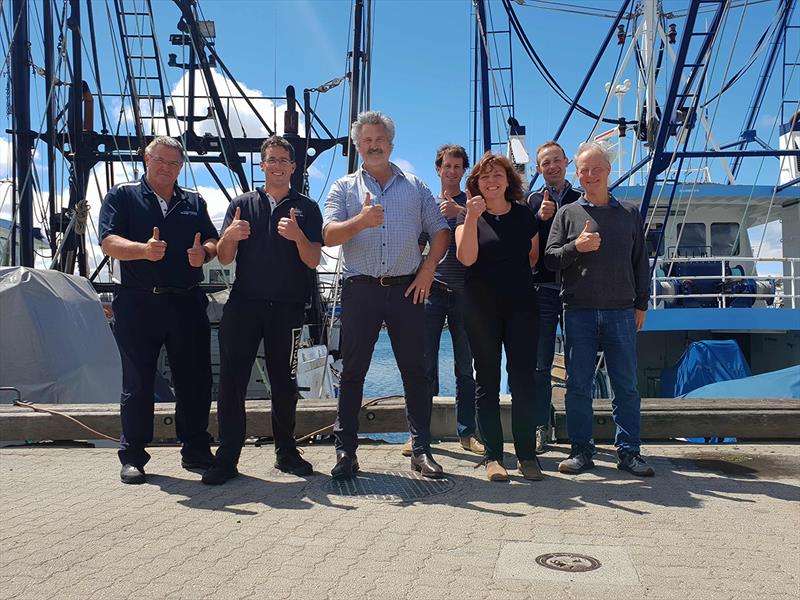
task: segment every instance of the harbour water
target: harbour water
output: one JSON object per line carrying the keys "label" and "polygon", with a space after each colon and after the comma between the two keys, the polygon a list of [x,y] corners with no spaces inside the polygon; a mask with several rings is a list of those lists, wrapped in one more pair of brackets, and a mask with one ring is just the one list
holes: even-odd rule
{"label": "harbour water", "polygon": [[[370,367],[366,379],[364,389],[364,398],[378,397],[404,393],[398,368],[392,350],[387,330],[382,329],[375,347]],[[439,380],[439,395],[446,396],[455,396],[455,378],[453,368],[453,354],[452,343],[448,331],[444,330],[441,338],[439,360],[440,367]]]}

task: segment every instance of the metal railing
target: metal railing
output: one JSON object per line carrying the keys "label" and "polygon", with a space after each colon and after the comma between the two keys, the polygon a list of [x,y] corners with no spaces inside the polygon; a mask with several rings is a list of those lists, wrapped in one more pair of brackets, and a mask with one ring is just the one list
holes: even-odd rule
{"label": "metal railing", "polygon": [[[650,304],[653,309],[665,308],[668,301],[686,299],[716,299],[719,308],[727,308],[733,300],[740,298],[752,298],[765,301],[767,305],[776,308],[788,307],[793,309],[800,308],[800,258],[792,258],[731,256],[725,257],[713,256],[709,257],[673,258],[658,257],[652,272],[652,282]],[[713,293],[683,294],[662,292],[662,282],[675,282],[720,281],[720,290]],[[706,275],[670,275],[664,268],[665,262],[670,268],[679,263],[719,263],[720,274]],[[785,274],[767,275],[732,273],[731,265],[737,265],[743,263],[781,263]],[[744,280],[771,282],[777,283],[772,291],[756,293],[741,293],[730,291],[726,284],[735,283]],[[664,274],[659,277],[659,266]]]}

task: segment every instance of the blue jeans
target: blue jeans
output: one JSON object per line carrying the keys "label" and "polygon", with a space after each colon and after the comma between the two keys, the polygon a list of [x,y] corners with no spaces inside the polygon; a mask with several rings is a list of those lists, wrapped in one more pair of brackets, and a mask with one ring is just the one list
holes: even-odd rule
{"label": "blue jeans", "polygon": [[433,288],[425,304],[425,365],[432,396],[438,395],[439,390],[438,367],[440,342],[446,316],[453,347],[454,367],[456,383],[456,412],[457,432],[460,438],[475,434],[476,427],[475,382],[473,375],[472,356],[464,324],[464,299],[463,294],[445,291]]}
{"label": "blue jeans", "polygon": [[593,415],[592,410],[592,387],[598,350],[603,350],[614,397],[612,401],[612,414],[616,427],[615,445],[619,453],[638,453],[640,449],[640,398],[637,381],[636,330],[633,310],[568,309],[564,310],[565,344],[567,359],[567,378],[566,405],[568,432],[573,453],[594,453],[592,434]]}
{"label": "blue jeans", "polygon": [[541,286],[536,286],[539,306],[537,361],[535,375],[536,394],[539,399],[539,406],[548,412],[536,411],[542,413],[536,415],[536,426],[545,427],[550,423],[551,415],[552,387],[551,372],[554,358],[557,327],[558,323],[561,318],[562,306],[558,289]]}

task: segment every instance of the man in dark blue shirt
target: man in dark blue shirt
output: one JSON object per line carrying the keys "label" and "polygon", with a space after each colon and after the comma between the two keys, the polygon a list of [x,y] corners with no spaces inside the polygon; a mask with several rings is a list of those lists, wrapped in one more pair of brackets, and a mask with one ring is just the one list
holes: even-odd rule
{"label": "man in dark blue shirt", "polygon": [[154,382],[159,351],[165,345],[173,378],[176,400],[176,435],[182,443],[182,466],[187,469],[206,468],[213,458],[209,448],[211,438],[207,431],[211,397],[210,327],[206,311],[208,300],[198,285],[203,279],[202,265],[216,256],[217,231],[210,220],[205,202],[199,194],[175,185],[186,155],[179,141],[166,137],[156,137],[145,150],[146,175],[137,182],[121,184],[108,191],[100,212],[99,231],[103,252],[120,262],[121,280],[113,301],[114,333],[122,357],[123,385],[120,408],[122,431],[119,454],[122,465],[120,476],[123,483],[136,484],[145,482],[144,467],[150,457],[145,448],[153,438]]}
{"label": "man in dark blue shirt", "polygon": [[[453,358],[456,386],[456,420],[457,432],[462,448],[483,455],[485,448],[476,435],[475,381],[473,374],[472,355],[464,324],[464,288],[465,268],[457,259],[454,232],[456,225],[456,218],[466,203],[466,195],[461,189],[461,182],[469,163],[466,150],[460,145],[446,144],[438,149],[435,159],[436,171],[441,181],[441,193],[437,200],[441,214],[446,219],[451,231],[447,253],[437,266],[434,281],[425,304],[425,352],[426,374],[430,384],[432,397],[439,394],[439,350],[442,333],[446,319],[453,346]],[[402,449],[403,456],[412,456],[412,445],[410,440]],[[430,237],[423,233],[419,243],[424,246]]]}
{"label": "man in dark blue shirt", "polygon": [[566,170],[569,162],[562,147],[556,141],[547,141],[539,147],[536,154],[536,171],[544,177],[544,185],[537,191],[532,192],[528,195],[527,202],[539,224],[539,257],[533,271],[535,285],[539,303],[539,335],[537,349],[537,364],[535,374],[537,397],[547,399],[541,405],[547,408],[547,413],[537,415],[537,454],[546,451],[546,442],[550,437],[550,423],[552,411],[551,371],[554,358],[557,327],[562,315],[562,307],[560,297],[560,285],[556,273],[548,269],[544,262],[545,249],[554,214],[560,208],[577,200],[581,196],[566,179]]}
{"label": "man in dark blue shirt", "polygon": [[266,139],[261,148],[261,166],[265,175],[266,187],[238,196],[229,205],[218,246],[219,260],[224,266],[236,259],[236,277],[220,325],[220,374],[218,409],[220,443],[213,466],[204,473],[202,482],[213,485],[221,484],[238,475],[237,465],[246,436],[246,390],[259,346],[263,339],[266,365],[271,391],[271,416],[276,455],[275,468],[300,476],[313,474],[313,466],[300,456],[294,441],[297,389],[290,367],[294,330],[302,328],[305,304],[312,293],[310,271],[320,263],[322,238],[322,217],[318,204],[289,187],[296,166],[293,146],[281,136]]}

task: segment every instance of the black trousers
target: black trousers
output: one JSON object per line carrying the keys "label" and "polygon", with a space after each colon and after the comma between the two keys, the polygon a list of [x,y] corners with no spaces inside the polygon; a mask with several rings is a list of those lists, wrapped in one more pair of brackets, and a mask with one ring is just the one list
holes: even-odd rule
{"label": "black trousers", "polygon": [[517,458],[526,460],[535,458],[535,438],[537,407],[540,400],[536,395],[535,376],[538,335],[538,306],[535,296],[525,299],[501,297],[488,288],[475,283],[466,288],[466,328],[473,355],[476,377],[476,399],[478,423],[486,450],[486,459],[502,461],[504,440],[499,406],[501,358],[503,347],[506,353],[508,380],[512,398],[512,432]]}
{"label": "black trousers", "polygon": [[348,281],[344,283],[342,294],[342,307],[341,350],[343,360],[337,418],[334,429],[337,450],[353,454],[357,449],[358,416],[362,401],[364,382],[381,326],[385,322],[404,388],[407,417],[415,454],[427,451],[430,445],[430,428],[432,397],[426,375],[424,356],[424,303],[414,304],[411,297],[403,297],[408,284],[383,287],[377,283]]}
{"label": "black trousers", "polygon": [[113,302],[115,319],[114,334],[121,354],[123,375],[123,389],[120,408],[122,431],[119,453],[121,463],[143,467],[151,457],[144,449],[153,439],[154,397],[154,382],[158,356],[162,347],[166,345],[167,355],[174,382],[176,402],[176,435],[183,444],[182,453],[185,459],[205,458],[210,454],[209,445],[212,437],[207,433],[211,396],[210,327],[206,312],[208,299],[198,287],[184,294],[154,294],[150,291],[119,287]]}
{"label": "black trousers", "polygon": [[291,374],[290,363],[293,339],[292,330],[303,326],[304,304],[230,298],[225,305],[220,325],[219,338],[221,367],[217,402],[220,444],[216,454],[217,460],[233,466],[237,464],[246,438],[246,417],[245,402],[247,387],[260,344],[263,338],[266,367],[271,389],[271,420],[276,453],[293,452],[296,447],[294,437],[297,397],[296,383]]}

